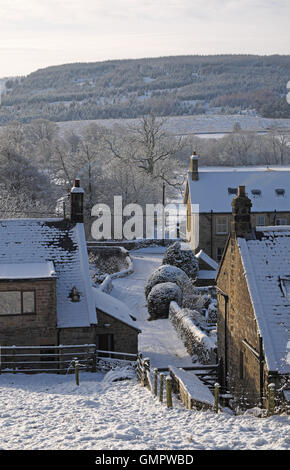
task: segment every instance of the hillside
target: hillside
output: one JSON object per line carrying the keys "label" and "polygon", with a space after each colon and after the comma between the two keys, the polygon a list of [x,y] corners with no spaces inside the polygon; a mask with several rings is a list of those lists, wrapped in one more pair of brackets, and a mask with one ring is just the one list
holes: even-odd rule
{"label": "hillside", "polygon": [[34,72],[25,77],[7,80],[0,110],[0,125],[12,120],[27,122],[39,117],[57,121],[83,120],[117,118],[134,118],[152,111],[157,115],[166,116],[190,115],[215,112],[232,114],[244,110],[253,110],[263,117],[280,118],[290,117],[290,108],[286,100],[286,85],[290,76],[290,56],[218,55],[214,56],[184,56],[69,64],[45,68]]}

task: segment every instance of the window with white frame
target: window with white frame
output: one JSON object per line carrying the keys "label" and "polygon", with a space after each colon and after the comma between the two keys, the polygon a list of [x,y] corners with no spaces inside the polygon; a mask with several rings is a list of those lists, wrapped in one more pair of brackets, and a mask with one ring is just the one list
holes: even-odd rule
{"label": "window with white frame", "polygon": [[282,218],[280,217],[276,219],[276,225],[287,225],[287,220],[286,218]]}
{"label": "window with white frame", "polygon": [[0,293],[0,315],[13,315],[30,314],[35,313],[35,291],[4,291]]}
{"label": "window with white frame", "polygon": [[256,226],[265,226],[266,222],[265,215],[257,215],[256,218]]}
{"label": "window with white frame", "polygon": [[228,217],[226,216],[217,216],[216,219],[216,234],[227,234],[228,232]]}

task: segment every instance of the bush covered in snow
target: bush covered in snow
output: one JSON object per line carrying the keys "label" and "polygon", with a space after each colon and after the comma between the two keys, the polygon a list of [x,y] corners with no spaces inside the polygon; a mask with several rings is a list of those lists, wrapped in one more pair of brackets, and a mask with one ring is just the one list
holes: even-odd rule
{"label": "bush covered in snow", "polygon": [[183,288],[183,298],[182,307],[194,310],[202,311],[207,306],[208,300],[208,296],[201,291],[197,288],[196,288],[191,280],[188,280],[188,282],[185,282]]}
{"label": "bush covered in snow", "polygon": [[175,266],[181,269],[192,279],[196,279],[198,272],[198,260],[193,253],[189,246],[185,243],[177,242],[170,246],[169,246],[164,255],[162,263],[164,265],[170,265]]}
{"label": "bush covered in snow", "polygon": [[147,306],[150,317],[149,320],[153,320],[163,318],[168,318],[169,312],[169,306],[171,301],[177,302],[180,306],[182,302],[182,292],[179,286],[171,282],[165,282],[167,283],[158,284],[154,286],[148,296],[147,301]]}
{"label": "bush covered in snow", "polygon": [[136,377],[136,373],[132,366],[122,367],[118,367],[118,366],[106,373],[103,379],[103,383],[109,383],[124,380],[133,379]]}
{"label": "bush covered in snow", "polygon": [[150,292],[155,285],[167,282],[171,282],[176,284],[183,290],[184,285],[190,281],[186,273],[181,269],[175,266],[169,265],[161,265],[155,270],[153,272],[150,276],[145,286],[145,293],[146,299]]}

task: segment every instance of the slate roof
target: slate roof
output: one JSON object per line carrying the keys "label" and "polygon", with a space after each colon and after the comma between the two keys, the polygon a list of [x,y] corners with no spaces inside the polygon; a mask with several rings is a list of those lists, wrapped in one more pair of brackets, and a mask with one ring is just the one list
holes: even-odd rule
{"label": "slate roof", "polygon": [[141,331],[136,324],[137,322],[132,319],[133,315],[131,311],[127,305],[118,299],[102,291],[98,288],[93,288],[94,295],[96,308],[118,320],[127,325],[135,329],[140,332]]}
{"label": "slate roof", "polygon": [[[15,278],[16,270],[22,265],[21,272],[26,268],[26,277],[36,278],[38,270],[39,277],[43,277],[43,263],[52,263],[55,272],[57,299],[57,326],[61,328],[72,327],[85,327],[97,323],[95,304],[91,284],[85,236],[83,224],[72,224],[69,220],[57,219],[11,219],[7,220],[0,220],[0,272],[6,270],[10,271],[11,278]],[[80,302],[72,302],[69,295],[74,285],[80,294]]]}
{"label": "slate roof", "polygon": [[290,373],[290,298],[285,290],[284,281],[290,279],[290,226],[261,227],[257,230],[257,239],[246,240],[242,238],[237,238],[250,295],[256,318],[259,331],[263,339],[265,357],[269,371],[276,371],[282,374]]}
{"label": "slate roof", "polygon": [[196,181],[192,181],[190,172],[188,172],[184,201],[186,203],[189,195],[191,204],[199,204],[199,213],[209,213],[212,211],[218,213],[231,213],[231,202],[239,186],[246,186],[247,190],[247,194],[251,199],[253,205],[252,212],[274,212],[275,210],[279,212],[289,212],[290,204],[290,166],[280,167],[239,167],[235,168],[225,167],[199,167],[199,179]]}

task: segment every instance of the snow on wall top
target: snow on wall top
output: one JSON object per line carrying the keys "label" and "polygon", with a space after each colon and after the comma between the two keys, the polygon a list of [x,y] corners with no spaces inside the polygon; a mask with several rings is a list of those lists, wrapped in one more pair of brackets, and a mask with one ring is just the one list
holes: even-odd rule
{"label": "snow on wall top", "polygon": [[115,318],[137,330],[140,332],[139,328],[136,326],[136,322],[132,319],[130,315],[132,315],[130,310],[128,306],[121,301],[106,293],[102,291],[98,288],[92,288],[95,302],[95,307],[105,313]]}
{"label": "snow on wall top", "polygon": [[[218,167],[209,167],[199,168],[199,179],[196,181],[192,181],[190,172],[188,172],[187,182],[185,196],[185,203],[189,193],[191,204],[199,204],[199,209],[200,213],[208,213],[212,211],[219,213],[232,213],[231,203],[236,194],[234,191],[241,185],[246,187],[247,194],[250,198],[252,202],[252,212],[279,211],[289,211],[290,203],[290,166],[280,167],[274,166],[270,168],[266,167],[240,167],[236,168]],[[277,194],[276,190],[285,190],[281,192]]]}
{"label": "snow on wall top", "polygon": [[287,279],[290,274],[290,226],[284,226],[282,231],[281,226],[277,231],[275,227],[269,227],[264,231],[260,229],[256,240],[246,240],[242,238],[238,238],[238,243],[244,268],[250,295],[256,318],[259,331],[263,339],[265,358],[269,371],[277,371],[282,374],[290,372],[289,350],[290,338],[290,300],[283,291],[283,279]]}
{"label": "snow on wall top", "polygon": [[193,399],[199,402],[207,404],[213,406],[214,404],[214,397],[206,385],[192,372],[188,372],[173,366],[169,366],[169,370],[173,373],[175,377],[177,377],[191,397]]}
{"label": "snow on wall top", "polygon": [[[25,270],[28,264],[53,263],[56,277],[57,309],[57,326],[61,328],[72,327],[84,327],[97,323],[96,313],[92,291],[84,230],[83,224],[72,224],[69,220],[55,219],[11,219],[7,220],[0,220],[0,270],[8,264],[16,264],[21,265],[21,275]],[[80,294],[80,302],[72,302],[69,296],[71,291],[74,285]]]}

